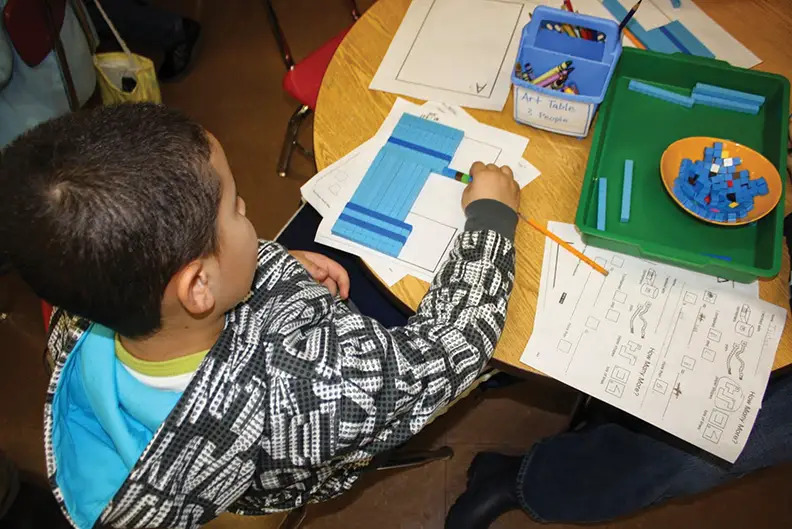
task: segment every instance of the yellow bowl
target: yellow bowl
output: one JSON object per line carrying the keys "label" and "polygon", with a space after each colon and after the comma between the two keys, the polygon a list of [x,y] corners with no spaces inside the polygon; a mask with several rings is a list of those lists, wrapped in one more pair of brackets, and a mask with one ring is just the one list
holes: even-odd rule
{"label": "yellow bowl", "polygon": [[[690,214],[699,219],[712,224],[727,226],[737,226],[747,224],[758,220],[770,213],[777,205],[782,194],[783,184],[780,174],[774,165],[762,155],[749,147],[728,140],[710,137],[689,137],[674,142],[664,152],[661,159],[661,176],[666,189],[673,200],[682,208]],[[750,179],[765,178],[768,186],[769,193],[763,196],[758,195],[754,197],[754,207],[745,218],[732,222],[724,222],[708,219],[697,214],[686,207],[673,193],[674,183],[679,174],[679,169],[683,159],[688,158],[694,161],[702,159],[705,147],[711,147],[716,142],[722,142],[724,150],[728,151],[731,157],[740,157],[742,162],[737,170],[748,170]]]}

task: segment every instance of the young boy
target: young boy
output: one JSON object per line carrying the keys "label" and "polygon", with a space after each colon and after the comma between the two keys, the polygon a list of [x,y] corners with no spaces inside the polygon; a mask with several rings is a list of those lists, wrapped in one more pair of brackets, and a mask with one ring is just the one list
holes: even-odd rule
{"label": "young boy", "polygon": [[198,125],[164,106],[142,104],[108,107],[66,116],[38,126],[7,147],[0,162],[0,222],[3,250],[38,295],[59,307],[52,318],[49,345],[56,362],[45,409],[45,445],[51,485],[71,522],[78,527],[193,528],[228,510],[243,514],[263,514],[329,498],[348,489],[373,456],[403,443],[474,380],[489,358],[503,327],[514,274],[514,237],[520,193],[509,169],[473,164],[473,182],[462,196],[468,224],[408,326],[390,329],[351,311],[341,300],[350,288],[344,270],[318,254],[291,254],[276,243],[257,240],[219,142]]}

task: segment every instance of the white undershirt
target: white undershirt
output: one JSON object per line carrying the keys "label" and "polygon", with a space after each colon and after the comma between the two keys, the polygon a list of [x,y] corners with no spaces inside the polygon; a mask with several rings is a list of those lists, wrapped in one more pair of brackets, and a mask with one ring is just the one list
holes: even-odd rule
{"label": "white undershirt", "polygon": [[126,370],[136,379],[145,385],[160,390],[182,392],[186,389],[189,383],[195,374],[195,371],[178,375],[166,376],[152,376],[143,374],[136,371],[125,364],[121,363]]}

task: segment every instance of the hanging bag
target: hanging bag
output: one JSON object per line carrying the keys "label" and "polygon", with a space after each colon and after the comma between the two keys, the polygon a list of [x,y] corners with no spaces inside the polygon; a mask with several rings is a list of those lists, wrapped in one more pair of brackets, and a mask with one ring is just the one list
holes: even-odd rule
{"label": "hanging bag", "polygon": [[161,95],[153,62],[149,59],[131,52],[102,7],[99,0],[94,0],[97,9],[107,24],[123,51],[119,52],[98,53],[94,57],[94,64],[97,71],[101,96],[105,105],[128,102],[161,102]]}

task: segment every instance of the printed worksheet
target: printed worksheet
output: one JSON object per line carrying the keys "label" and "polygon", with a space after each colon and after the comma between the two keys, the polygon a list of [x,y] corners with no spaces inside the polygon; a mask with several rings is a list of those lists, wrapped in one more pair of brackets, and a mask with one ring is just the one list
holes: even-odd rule
{"label": "printed worksheet", "polygon": [[733,462],[743,449],[759,410],[788,311],[758,299],[756,284],[744,285],[585,245],[573,225],[550,222],[549,229],[610,271],[607,277],[595,271],[548,239],[546,243],[534,332],[522,356],[522,362],[580,390],[643,419],[723,459]]}

